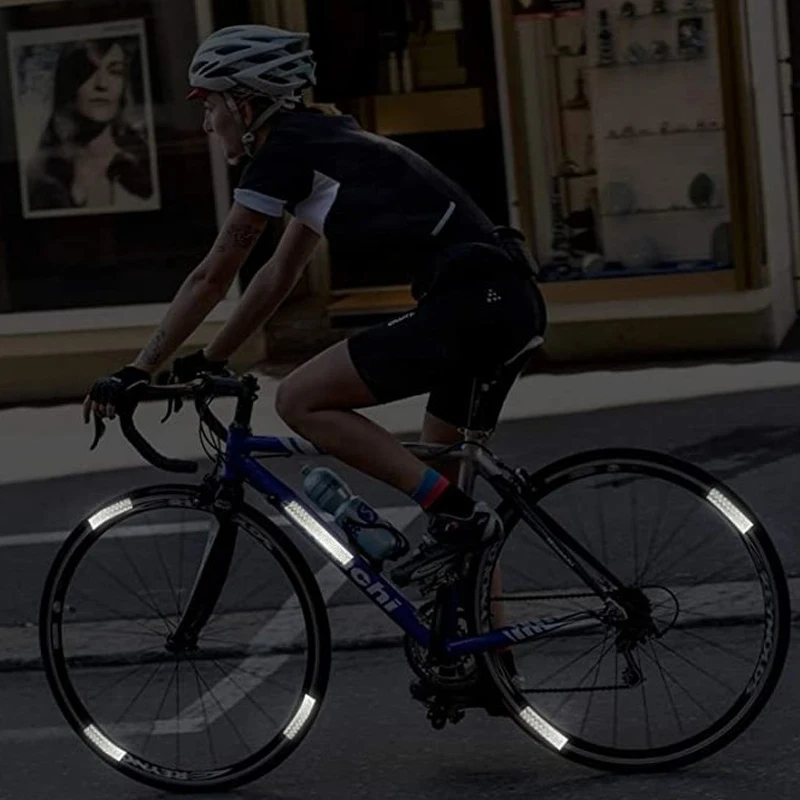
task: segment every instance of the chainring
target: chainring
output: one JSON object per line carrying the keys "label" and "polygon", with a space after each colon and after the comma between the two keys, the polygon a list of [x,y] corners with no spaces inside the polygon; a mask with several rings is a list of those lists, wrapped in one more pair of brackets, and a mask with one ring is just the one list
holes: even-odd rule
{"label": "chainring", "polygon": [[[474,687],[478,681],[479,673],[478,664],[475,656],[470,654],[442,663],[430,663],[428,650],[407,634],[404,638],[404,647],[405,655],[410,667],[419,678],[442,692],[457,693],[466,691]],[[431,601],[422,605],[418,612],[420,619],[430,626],[435,603]],[[469,634],[468,622],[463,614],[463,609],[459,609],[458,622],[458,633],[465,636]]]}

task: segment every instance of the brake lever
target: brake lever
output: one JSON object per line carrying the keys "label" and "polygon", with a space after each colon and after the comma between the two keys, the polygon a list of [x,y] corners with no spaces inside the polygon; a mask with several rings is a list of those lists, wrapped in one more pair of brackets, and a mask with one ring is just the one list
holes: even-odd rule
{"label": "brake lever", "polygon": [[[181,398],[177,397],[171,397],[167,399],[167,411],[165,416],[161,420],[161,424],[164,424],[172,415],[174,413],[176,414],[180,412],[183,406],[183,402]],[[168,376],[167,384],[173,384],[179,382],[173,373]]]}
{"label": "brake lever", "polygon": [[106,431],[106,426],[100,416],[96,413],[94,414],[95,432],[94,439],[90,447],[90,452],[95,450]]}
{"label": "brake lever", "polygon": [[162,425],[169,419],[173,412],[173,402],[172,398],[167,398],[167,410],[165,415],[160,421]]}
{"label": "brake lever", "polygon": [[167,414],[160,420],[163,425],[170,417],[174,413],[176,414],[180,412],[183,406],[183,399],[176,397],[171,397],[167,399]]}

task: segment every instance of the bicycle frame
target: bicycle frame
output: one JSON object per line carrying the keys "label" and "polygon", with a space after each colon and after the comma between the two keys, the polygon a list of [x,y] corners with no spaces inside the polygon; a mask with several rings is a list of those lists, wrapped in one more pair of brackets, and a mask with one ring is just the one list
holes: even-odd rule
{"label": "bicycle frame", "polygon": [[[370,563],[350,546],[345,534],[335,523],[325,521],[315,509],[301,501],[297,494],[255,460],[253,455],[323,455],[320,451],[308,442],[294,438],[250,436],[244,429],[234,426],[228,431],[227,448],[224,460],[223,479],[232,482],[245,481],[264,495],[271,505],[343,572],[354,585],[411,637],[427,649],[431,644],[431,630],[420,621],[415,607],[405,596],[374,571]],[[559,629],[597,618],[596,612],[586,611],[524,622],[476,636],[462,637],[443,641],[439,644],[446,655],[455,657],[493,650],[511,644],[520,644]],[[403,443],[409,450],[425,461],[444,454],[462,461],[460,484],[470,488],[476,475],[499,476],[502,472],[498,464],[469,438],[454,448],[420,443]],[[603,587],[595,583],[589,575],[589,580],[603,596]]]}

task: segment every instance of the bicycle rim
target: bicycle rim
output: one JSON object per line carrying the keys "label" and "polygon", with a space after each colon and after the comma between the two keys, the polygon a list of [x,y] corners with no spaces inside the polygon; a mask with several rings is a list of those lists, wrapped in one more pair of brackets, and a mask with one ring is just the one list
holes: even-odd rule
{"label": "bicycle rim", "polygon": [[183,485],[140,489],[108,503],[77,526],[60,550],[47,579],[40,612],[40,642],[47,678],[62,712],[82,740],[107,763],[135,780],[170,791],[219,791],[256,779],[285,759],[302,741],[317,716],[326,689],[330,665],[330,636],[324,604],[314,578],[298,551],[276,525],[247,506],[235,512],[236,541],[223,591],[194,648],[174,653],[165,646],[185,607],[217,517],[199,504],[199,491]]}
{"label": "bicycle rim", "polygon": [[[501,599],[506,624],[591,610],[598,616],[573,627],[567,626],[513,649],[524,685],[509,681],[494,653],[483,658],[517,723],[528,733],[569,758],[597,768],[622,771],[647,771],[682,766],[704,758],[728,744],[749,726],[772,694],[782,671],[788,649],[790,617],[788,590],[780,561],[760,521],[740,497],[704,471],[669,456],[637,450],[602,450],[580,454],[553,464],[531,478],[526,503],[543,509],[621,581],[626,593],[615,595],[636,625],[600,613],[608,607],[578,579],[519,518],[503,541],[483,556],[477,603],[478,627],[485,631],[493,626],[491,611]],[[504,586],[493,607],[491,579],[498,565]],[[523,587],[521,572],[527,562],[538,577]],[[536,556],[521,552],[529,545]],[[645,608],[653,624],[647,629]],[[633,527],[621,528],[626,517]]]}

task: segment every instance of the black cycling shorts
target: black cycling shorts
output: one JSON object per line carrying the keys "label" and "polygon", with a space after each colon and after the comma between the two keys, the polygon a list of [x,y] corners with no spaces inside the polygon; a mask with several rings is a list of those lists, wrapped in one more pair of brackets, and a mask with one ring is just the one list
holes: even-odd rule
{"label": "black cycling shorts", "polygon": [[444,265],[439,267],[414,310],[389,322],[358,332],[348,340],[350,356],[358,373],[380,405],[415,396],[429,394],[427,412],[456,427],[468,427],[472,389],[476,377],[494,378],[483,396],[478,417],[470,421],[474,430],[493,431],[509,392],[528,359],[514,358],[544,336],[547,325],[546,306],[536,283],[515,270],[506,255],[497,248],[477,245],[450,255]]}

